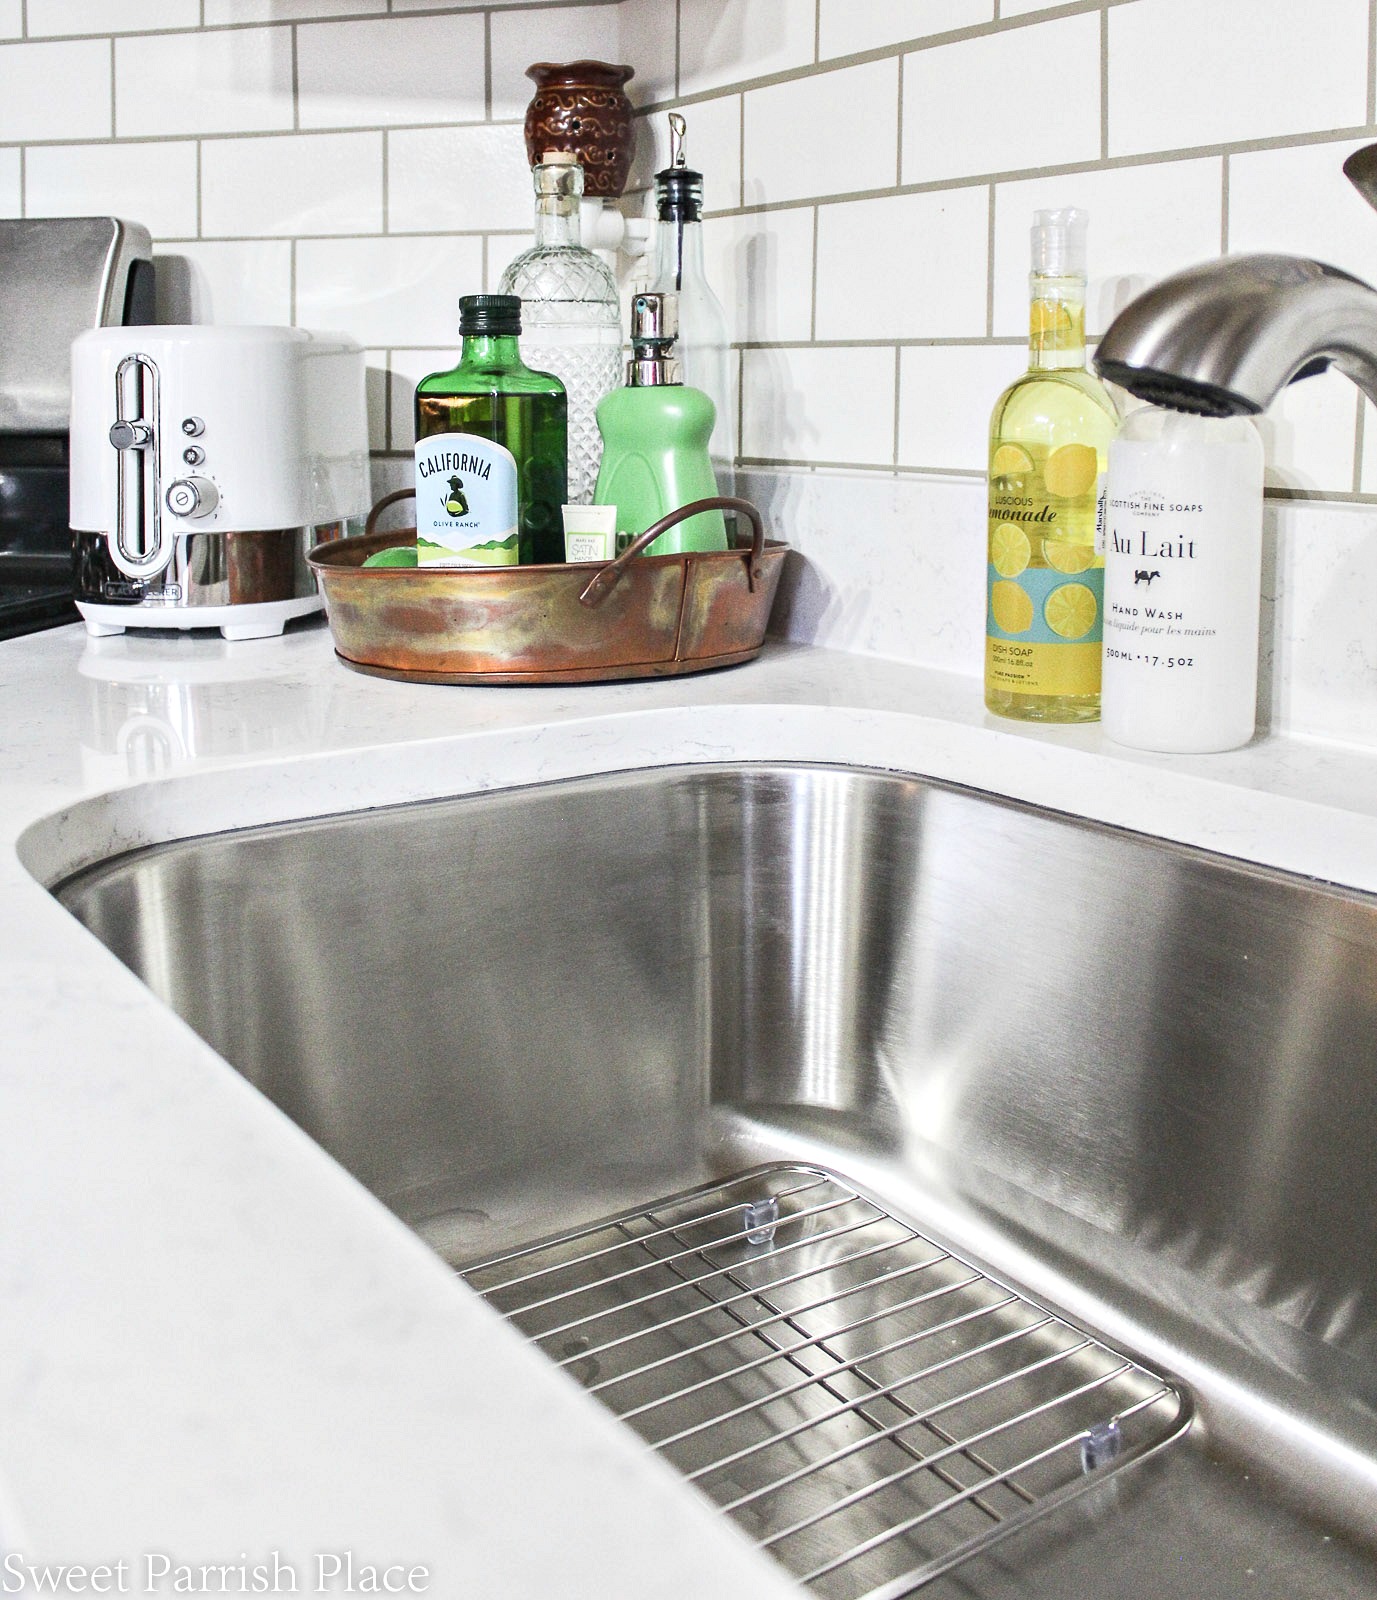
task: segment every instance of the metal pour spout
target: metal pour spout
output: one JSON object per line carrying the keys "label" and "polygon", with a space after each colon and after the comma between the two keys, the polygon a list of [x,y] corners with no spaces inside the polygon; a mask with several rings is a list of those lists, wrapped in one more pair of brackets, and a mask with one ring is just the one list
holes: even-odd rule
{"label": "metal pour spout", "polygon": [[[1377,290],[1349,273],[1313,260],[1282,255],[1258,254],[1227,257],[1173,274],[1133,301],[1117,316],[1098,346],[1094,365],[1102,377],[1153,403],[1213,417],[1262,412],[1288,383],[1335,366],[1377,402]],[[1377,205],[1377,148],[1376,144],[1354,153],[1344,164],[1345,173],[1369,202]]]}

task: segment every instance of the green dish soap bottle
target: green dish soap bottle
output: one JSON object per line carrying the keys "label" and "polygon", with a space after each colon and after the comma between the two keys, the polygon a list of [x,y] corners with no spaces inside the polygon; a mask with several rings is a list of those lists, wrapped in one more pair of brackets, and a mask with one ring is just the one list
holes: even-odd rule
{"label": "green dish soap bottle", "polygon": [[512,295],[473,295],[460,298],[461,358],[454,370],[425,377],[417,387],[415,466],[418,566],[467,566],[563,563],[562,504],[566,493],[567,407],[565,388],[557,377],[525,367],[519,353],[521,300]]}
{"label": "green dish soap bottle", "polygon": [[[684,385],[672,349],[677,333],[677,297],[671,293],[647,292],[634,296],[631,312],[633,355],[628,365],[627,385],[606,394],[597,407],[597,422],[604,444],[594,499],[597,504],[617,506],[618,548],[678,507],[719,493],[707,445],[717,416],[712,400],[700,390]],[[655,539],[643,554],[653,556],[727,550],[728,544],[722,512],[715,510],[689,518]]]}

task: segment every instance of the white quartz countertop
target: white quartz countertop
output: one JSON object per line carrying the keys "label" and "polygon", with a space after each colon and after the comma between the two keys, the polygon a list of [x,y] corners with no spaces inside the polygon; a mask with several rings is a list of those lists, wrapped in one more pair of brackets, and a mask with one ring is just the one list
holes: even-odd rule
{"label": "white quartz countertop", "polygon": [[356,1586],[366,1566],[435,1596],[783,1596],[794,1586],[452,1277],[441,1262],[167,1010],[55,902],[45,887],[78,867],[139,844],[249,824],[654,764],[753,761],[834,762],[912,771],[1377,893],[1377,758],[1360,748],[1266,737],[1228,756],[1158,757],[1116,749],[1095,727],[1031,730],[986,716],[977,680],[805,647],[772,646],[758,662],[719,674],[643,685],[487,690],[400,684],[354,674],[337,664],[324,626],[310,623],[275,641],[133,635],[93,641],[75,626],[0,644],[0,1001],[0,1558],[30,1562],[127,1563],[126,1593],[146,1593],[147,1561],[293,1569],[299,1593],[369,1592],[320,1578],[352,1551]]}

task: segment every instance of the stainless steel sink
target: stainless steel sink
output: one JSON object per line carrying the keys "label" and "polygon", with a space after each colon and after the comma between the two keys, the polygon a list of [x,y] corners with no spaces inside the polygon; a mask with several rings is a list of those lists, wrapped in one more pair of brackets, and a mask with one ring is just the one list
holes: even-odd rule
{"label": "stainless steel sink", "polygon": [[174,842],[101,864],[56,887],[61,901],[223,1055],[458,1268],[674,1195],[777,1164],[840,1175],[876,1205],[1075,1324],[1190,1384],[1200,1412],[1186,1440],[931,1582],[924,1596],[1296,1600],[1377,1597],[1377,908],[1370,898],[904,776],[817,767],[667,768]]}

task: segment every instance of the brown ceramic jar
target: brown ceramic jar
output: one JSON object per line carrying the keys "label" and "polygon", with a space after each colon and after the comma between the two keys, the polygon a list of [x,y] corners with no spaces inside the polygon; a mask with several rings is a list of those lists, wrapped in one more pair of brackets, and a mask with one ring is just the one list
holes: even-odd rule
{"label": "brown ceramic jar", "polygon": [[525,140],[529,160],[534,167],[549,150],[567,151],[576,154],[584,171],[584,194],[614,199],[622,195],[629,175],[634,149],[633,109],[623,87],[635,74],[631,66],[584,60],[565,64],[537,63],[527,68],[527,74],[538,86],[525,117]]}

